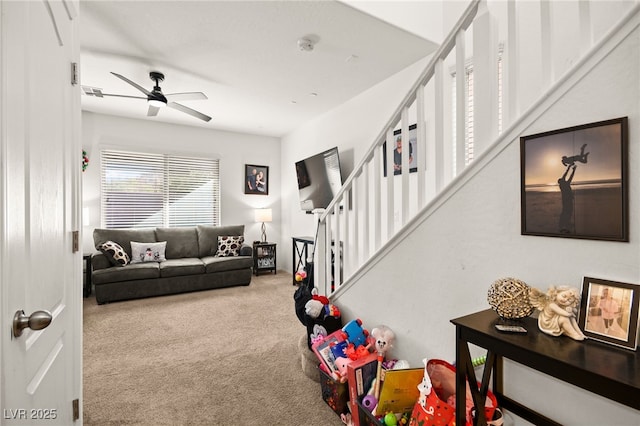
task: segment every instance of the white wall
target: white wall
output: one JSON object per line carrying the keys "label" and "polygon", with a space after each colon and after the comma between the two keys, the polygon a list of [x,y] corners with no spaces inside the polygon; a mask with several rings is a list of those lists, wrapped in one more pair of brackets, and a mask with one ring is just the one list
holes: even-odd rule
{"label": "white wall", "polygon": [[[637,284],[640,280],[640,228],[635,225],[640,209],[638,194],[640,110],[640,31],[637,27],[635,32],[522,134],[524,135],[623,116],[629,116],[629,145],[630,243],[520,236],[520,154],[518,137],[513,140],[427,218],[388,255],[378,260],[367,273],[334,300],[347,320],[360,317],[368,328],[384,323],[396,332],[397,338],[393,356],[408,359],[416,367],[422,358],[455,359],[455,330],[450,319],[488,308],[487,289],[498,278],[510,276],[522,279],[530,285],[545,290],[551,285],[566,284],[580,288],[584,275]],[[507,362],[505,380],[506,393],[563,424],[614,425],[638,424],[639,416],[637,411],[570,386],[532,370]]]}
{"label": "white wall", "polygon": [[[315,236],[316,226],[313,215],[304,213],[300,207],[295,169],[295,162],[338,145],[343,178],[346,179],[383,129],[386,123],[416,80],[427,64],[427,59],[423,59],[398,73],[337,108],[302,126],[282,139],[282,232],[281,239],[285,251],[292,252],[292,236]],[[279,258],[286,262],[286,268],[292,271],[291,254],[284,258]]]}
{"label": "white wall", "polygon": [[[254,208],[269,207],[273,209],[273,222],[267,224],[267,239],[280,244],[281,226],[280,201],[281,195],[281,177],[280,142],[278,138],[220,131],[142,120],[138,120],[86,112],[82,113],[82,133],[83,147],[89,154],[90,162],[82,177],[83,189],[83,206],[90,209],[90,226],[83,229],[83,251],[94,251],[92,235],[93,228],[100,227],[100,166],[99,153],[102,148],[115,148],[145,152],[174,153],[197,156],[208,156],[220,159],[221,205],[221,224],[226,225],[245,224],[245,240],[249,242],[260,239],[260,224],[254,222]],[[245,164],[269,166],[269,195],[244,195],[244,168]],[[289,251],[283,251],[279,244],[278,255],[288,259]]]}

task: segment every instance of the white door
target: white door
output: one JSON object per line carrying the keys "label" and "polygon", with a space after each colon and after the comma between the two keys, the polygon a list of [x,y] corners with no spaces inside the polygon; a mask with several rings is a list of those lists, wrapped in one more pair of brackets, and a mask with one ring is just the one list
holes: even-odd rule
{"label": "white door", "polygon": [[[81,407],[82,281],[82,260],[80,252],[72,252],[73,231],[79,229],[81,157],[80,132],[80,90],[71,81],[71,63],[79,61],[77,1],[72,0],[12,1],[2,0],[0,6],[0,322],[1,424],[74,424],[73,400],[78,399]],[[38,331],[26,328],[20,337],[12,337],[13,315],[22,309],[28,316],[39,309],[51,312],[52,320],[48,327]]]}

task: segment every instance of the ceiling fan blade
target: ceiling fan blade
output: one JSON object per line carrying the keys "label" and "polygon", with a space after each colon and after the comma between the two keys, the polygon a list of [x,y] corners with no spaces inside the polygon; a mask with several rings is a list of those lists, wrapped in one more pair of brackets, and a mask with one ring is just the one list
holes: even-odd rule
{"label": "ceiling fan blade", "polygon": [[202,92],[185,92],[183,93],[174,93],[165,95],[168,101],[176,102],[177,101],[202,100],[205,100],[209,98]]}
{"label": "ceiling fan blade", "polygon": [[211,117],[208,116],[197,111],[175,102],[170,102],[166,104],[168,106],[188,114],[207,122],[211,120]]}
{"label": "ceiling fan blade", "polygon": [[120,97],[127,98],[142,99],[147,100],[147,97],[131,96],[127,95],[111,94],[103,93],[102,92],[101,97],[109,96],[110,97]]}
{"label": "ceiling fan blade", "polygon": [[156,106],[149,105],[147,116],[157,116],[158,112],[161,109],[158,107],[154,107]]}
{"label": "ceiling fan blade", "polygon": [[152,94],[148,90],[134,82],[123,76],[119,74],[112,72],[111,71],[112,74],[133,86],[142,92],[147,95],[151,95]]}

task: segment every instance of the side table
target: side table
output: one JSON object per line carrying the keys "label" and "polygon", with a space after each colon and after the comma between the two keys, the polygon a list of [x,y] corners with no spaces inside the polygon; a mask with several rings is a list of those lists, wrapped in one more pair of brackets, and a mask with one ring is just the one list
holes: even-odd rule
{"label": "side table", "polygon": [[83,261],[85,264],[85,277],[83,287],[83,295],[85,298],[91,295],[92,289],[92,265],[91,263],[92,253],[83,253]]}
{"label": "side table", "polygon": [[270,243],[267,242],[263,243],[253,243],[253,251],[254,273],[256,276],[263,271],[272,271],[276,274],[276,243]]}

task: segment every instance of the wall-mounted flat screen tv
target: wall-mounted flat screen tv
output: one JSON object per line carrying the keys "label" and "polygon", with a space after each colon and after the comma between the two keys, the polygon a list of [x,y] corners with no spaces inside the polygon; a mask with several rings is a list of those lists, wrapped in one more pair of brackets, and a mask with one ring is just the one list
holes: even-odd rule
{"label": "wall-mounted flat screen tv", "polygon": [[323,209],[328,206],[340,189],[343,184],[338,151],[337,147],[335,147],[302,160],[295,163],[301,210],[310,212],[315,209]]}

